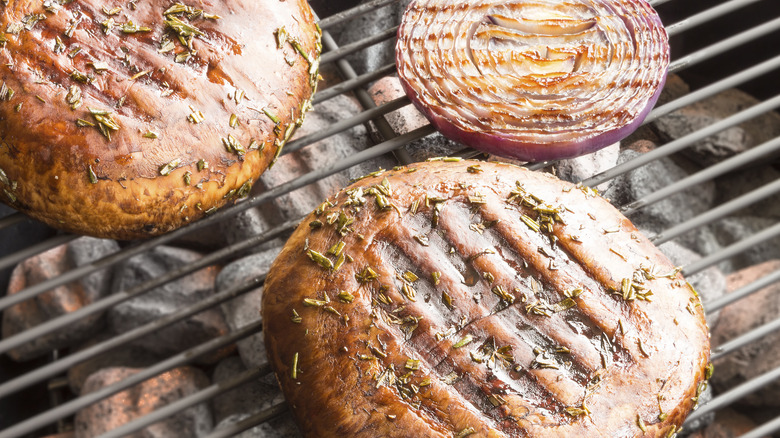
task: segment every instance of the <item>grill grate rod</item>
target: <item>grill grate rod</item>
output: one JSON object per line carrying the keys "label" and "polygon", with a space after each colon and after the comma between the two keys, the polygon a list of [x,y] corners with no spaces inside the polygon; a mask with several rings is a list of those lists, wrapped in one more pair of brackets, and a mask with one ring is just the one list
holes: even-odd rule
{"label": "grill grate rod", "polygon": [[743,44],[747,43],[780,29],[780,18],[776,18],[766,23],[754,27],[750,29],[694,52],[684,57],[671,62],[669,68],[669,72],[676,72],[682,69],[694,65],[730,50],[738,47]]}
{"label": "grill grate rod", "polygon": [[225,438],[232,437],[237,434],[269,420],[285,412],[288,408],[286,403],[282,402],[261,411],[233,425],[214,431],[204,438]]}
{"label": "grill grate rod", "polygon": [[212,351],[232,344],[248,335],[261,331],[262,321],[258,320],[245,326],[235,332],[208,341],[184,351],[145,369],[119,382],[104,387],[94,392],[82,396],[28,419],[0,432],[0,438],[14,438],[37,430],[60,419],[73,414],[86,407],[142,382],[152,377],[179,366],[187,364],[194,358]]}
{"label": "grill grate rod", "polygon": [[111,338],[81,351],[76,352],[36,369],[5,383],[0,386],[3,397],[38,382],[65,372],[72,366],[114,349],[201,312],[225,302],[260,286],[264,280],[264,276],[251,279],[236,286],[215,294],[193,305],[181,309],[176,312],[162,317],[134,329]]}
{"label": "grill grate rod", "polygon": [[739,438],[761,438],[769,436],[780,429],[780,416],[779,416],[769,422],[765,423],[757,428],[752,430],[747,433],[740,436]]}
{"label": "grill grate rod", "polygon": [[687,177],[666,186],[641,199],[630,203],[619,209],[626,215],[630,215],[636,212],[638,209],[643,208],[665,199],[675,194],[693,187],[735,170],[743,166],[764,160],[770,155],[780,149],[780,137],[777,137],[758,146],[715,164]]}
{"label": "grill grate rod", "polygon": [[643,125],[648,124],[667,114],[684,107],[703,100],[724,91],[745,83],[762,75],[770,72],[780,67],[780,56],[777,56],[754,66],[741,71],[705,87],[687,94],[670,102],[653,109],[643,122]]}
{"label": "grill grate rod", "polygon": [[713,349],[711,357],[711,361],[715,361],[751,343],[760,339],[765,336],[774,332],[780,330],[780,317],[771,322],[767,323],[726,342]]}
{"label": "grill grate rod", "polygon": [[368,84],[385,76],[389,75],[395,71],[395,63],[390,63],[373,71],[342,82],[316,93],[313,99],[313,103],[314,105]]}
{"label": "grill grate rod", "polygon": [[340,23],[349,19],[355,18],[359,16],[364,15],[387,5],[398,2],[400,0],[373,0],[347,10],[334,14],[319,21],[320,27],[324,29]]}
{"label": "grill grate rod", "polygon": [[347,119],[343,119],[333,124],[327,129],[316,132],[297,139],[290,142],[284,149],[283,155],[296,151],[304,147],[338,133],[367,122],[390,112],[408,105],[410,102],[408,98],[404,96],[374,108],[368,109],[353,117]]}
{"label": "grill grate rod", "polygon": [[684,275],[692,275],[714,264],[724,261],[733,256],[760,244],[768,241],[780,235],[780,222],[749,237],[735,243],[686,266],[683,270]]}
{"label": "grill grate rod", "polygon": [[711,223],[743,208],[753,204],[772,195],[780,192],[780,179],[740,196],[706,212],[690,220],[672,227],[662,232],[650,237],[650,239],[654,244],[659,245],[697,228]]}
{"label": "grill grate rod", "polygon": [[693,421],[702,416],[714,411],[728,406],[743,397],[762,388],[780,377],[780,367],[778,367],[731,389],[715,397],[707,403],[701,406],[695,411],[691,413],[685,423]]}
{"label": "grill grate rod", "polygon": [[[0,341],[0,354],[6,352],[11,349],[32,341],[39,337],[65,328],[84,317],[106,310],[115,305],[142,294],[171,281],[175,280],[198,270],[223,261],[244,251],[283,235],[297,226],[298,221],[289,221],[266,232],[253,237],[238,244],[229,246],[205,256],[198,260],[170,271],[163,275],[134,287],[126,291],[120,291],[92,304],[50,320],[16,335]],[[6,384],[0,385],[0,397],[5,395]],[[43,367],[53,366],[56,362]],[[209,298],[217,297],[218,293]],[[219,304],[215,302],[211,305]]]}
{"label": "grill grate rod", "polygon": [[753,282],[710,302],[708,306],[704,307],[713,312],[718,310],[732,303],[742,299],[776,282],[780,281],[780,270],[778,270],[765,276],[760,279]]}
{"label": "grill grate rod", "polygon": [[58,235],[25,248],[14,253],[0,258],[0,269],[6,268],[14,265],[28,258],[51,249],[60,245],[65,244],[74,240],[79,236],[67,234]]}
{"label": "grill grate rod", "polygon": [[223,292],[213,295],[206,303],[195,305],[151,322],[88,348],[74,353],[64,357],[5,383],[0,388],[4,397],[44,380],[66,372],[70,367],[122,346],[126,344],[200,312],[230,300],[259,286],[263,278],[256,278]]}
{"label": "grill grate rod", "polygon": [[390,40],[396,36],[399,26],[394,26],[378,33],[349,44],[344,45],[334,50],[330,50],[322,54],[320,60],[320,64],[323,65],[333,62],[346,56],[353,53],[383,41]]}
{"label": "grill grate rod", "polygon": [[[741,111],[699,130],[661,146],[634,159],[621,164],[582,181],[582,184],[590,187],[597,186],[618,176],[684,149],[701,140],[775,109],[780,105],[780,95],[779,95]],[[625,208],[635,208],[639,206],[632,203]]]}
{"label": "grill grate rod", "polygon": [[201,403],[206,403],[212,398],[238,386],[257,379],[270,373],[271,369],[270,365],[266,363],[257,368],[245,371],[234,377],[213,384],[195,393],[171,403],[150,413],[136,419],[99,436],[98,438],[119,438],[142,429],[150,425],[163,420],[174,415],[179,412]]}
{"label": "grill grate rod", "polygon": [[689,17],[676,23],[666,26],[667,33],[672,36],[708,22],[741,8],[762,0],[731,0]]}
{"label": "grill grate rod", "polygon": [[[385,116],[381,116],[374,119],[375,126],[384,140],[389,140],[398,136],[384,117]],[[377,106],[366,90],[360,88],[355,91],[355,96],[364,109],[371,109]],[[340,72],[345,79],[353,79],[357,77],[356,73],[347,60],[341,59],[336,64]],[[409,163],[412,161],[408,154],[403,148],[400,147],[392,151],[396,159],[401,163]],[[329,50],[336,50],[338,47],[335,41],[328,32],[324,32],[322,36],[323,46]],[[377,142],[382,140],[377,139]]]}
{"label": "grill grate rod", "polygon": [[15,212],[1,218],[0,219],[0,231],[4,228],[12,226],[21,222],[27,217],[20,212]]}

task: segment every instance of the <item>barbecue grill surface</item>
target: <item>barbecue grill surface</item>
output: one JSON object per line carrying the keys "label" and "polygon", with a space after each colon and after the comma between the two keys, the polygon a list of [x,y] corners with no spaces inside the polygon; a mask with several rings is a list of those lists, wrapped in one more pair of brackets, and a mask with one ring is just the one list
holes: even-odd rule
{"label": "barbecue grill surface", "polygon": [[[713,122],[682,138],[664,142],[651,151],[637,152],[632,160],[584,178],[584,185],[593,186],[620,179],[634,169],[668,159],[677,160],[693,143],[780,107],[780,3],[774,0],[652,0],[670,33],[672,49],[671,72],[685,79],[692,93],[658,105],[649,117],[645,129],[660,118],[680,108],[686,108],[725,90],[737,88],[761,100],[759,104],[741,110],[733,117]],[[382,31],[351,40],[339,40],[340,31],[362,17],[393,7],[399,0],[375,0],[337,13],[332,1],[311,1],[322,17],[324,53],[322,64],[328,81],[315,98],[314,112],[328,100],[346,93],[363,107],[360,114],[335,121],[329,129],[295,139],[285,149],[286,154],[305,150],[320,139],[332,137],[351,127],[365,125],[372,145],[364,151],[270,188],[183,229],[143,242],[123,242],[120,251],[4,298],[0,296],[0,311],[56,287],[119,264],[136,255],[208,230],[212,225],[233,220],[241,211],[265,206],[290,193],[297,193],[314,183],[377,159],[404,165],[412,159],[404,146],[434,133],[428,125],[404,134],[394,132],[387,120],[389,112],[411,104],[405,97],[376,107],[366,91],[371,83],[394,72],[392,64],[364,68],[366,53],[383,44],[392,44],[396,22]],[[85,360],[131,342],[136,332],[109,339],[86,351],[56,350],[37,360],[20,363],[9,360],[8,352],[45,334],[68,329],[75,320],[110,309],[133,295],[139,295],[207,266],[227,264],[246,255],[247,251],[290,234],[296,220],[277,222],[274,227],[241,243],[209,249],[203,258],[135,286],[115,291],[80,313],[62,317],[0,341],[0,437],[37,436],[72,430],[74,413],[146,377],[156,376],[174,367],[191,364],[195,355],[212,353],[262,330],[259,321],[171,356],[143,370],[134,381],[119,382],[114,391],[79,397],[69,392],[63,381],[68,369]],[[0,286],[5,287],[14,264],[79,237],[56,232],[0,205]],[[658,188],[636,202],[619,206],[630,219],[681,191],[702,186],[714,178],[749,167],[779,170],[780,138],[775,138],[730,160],[707,166],[693,178]],[[651,236],[656,244],[680,240],[745,210],[779,202],[780,181],[772,181],[716,205],[707,212]],[[261,366],[201,390],[124,427],[115,434],[135,432],[191,406],[211,401],[220,394],[271,373],[269,366]],[[684,266],[686,276],[732,261],[759,244],[780,238],[780,224],[775,223]],[[689,419],[688,425],[714,412],[740,407],[742,400],[780,377],[780,366],[760,376],[718,391],[712,400],[700,406]],[[180,308],[175,315],[150,322],[137,333],[138,338],[197,312],[212,309],[263,284],[263,274],[188,306]],[[714,346],[713,358],[722,358],[754,343],[780,329],[780,314],[773,321]],[[740,302],[755,292],[780,280],[780,273],[773,272],[724,297],[703,303],[710,314],[733,302]],[[278,403],[228,428],[214,431],[211,436],[232,436],[275,417],[286,411],[285,403]],[[780,434],[780,416],[771,412],[742,437],[760,437]],[[550,172],[558,163],[528,163],[529,168]],[[475,150],[457,150],[459,156],[482,158]]]}

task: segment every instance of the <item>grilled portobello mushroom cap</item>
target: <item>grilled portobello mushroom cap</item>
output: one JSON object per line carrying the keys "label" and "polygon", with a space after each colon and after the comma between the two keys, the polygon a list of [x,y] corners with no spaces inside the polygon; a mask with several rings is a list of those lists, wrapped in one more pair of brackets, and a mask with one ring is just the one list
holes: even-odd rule
{"label": "grilled portobello mushroom cap", "polygon": [[247,194],[262,171],[269,167],[304,116],[316,87],[321,34],[306,0],[270,1],[233,0],[190,2],[150,0],[113,6],[99,1],[9,1],[0,7],[0,25],[5,31],[0,42],[0,201],[58,229],[101,237],[128,239],[164,234]]}
{"label": "grilled portobello mushroom cap", "polygon": [[321,205],[300,224],[274,263],[266,279],[262,305],[265,340],[271,364],[305,436],[403,437],[414,436],[451,437],[477,436],[590,437],[668,436],[678,429],[695,403],[709,372],[709,336],[699,298],[672,263],[623,216],[594,191],[512,165],[472,161],[448,162],[443,160],[410,165],[362,178]]}

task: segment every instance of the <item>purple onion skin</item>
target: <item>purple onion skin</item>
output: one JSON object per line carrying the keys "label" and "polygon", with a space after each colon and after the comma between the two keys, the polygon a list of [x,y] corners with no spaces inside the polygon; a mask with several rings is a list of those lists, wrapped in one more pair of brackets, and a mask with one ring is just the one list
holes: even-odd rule
{"label": "purple onion skin", "polygon": [[[487,153],[503,157],[530,162],[537,162],[571,158],[591,153],[622,140],[639,128],[658,100],[665,84],[668,71],[668,40],[661,42],[665,47],[665,65],[660,69],[653,94],[647,97],[643,108],[632,116],[628,122],[609,130],[582,130],[564,140],[547,141],[540,135],[538,139],[522,140],[489,130],[476,129],[472,126],[468,127],[459,126],[447,117],[437,113],[424,102],[424,98],[409,82],[403,74],[399,74],[403,88],[416,108],[424,114],[435,128],[446,137]],[[654,25],[664,29],[659,16],[655,15],[647,18]],[[396,62],[399,66],[404,60],[398,45],[396,56]],[[399,27],[399,39],[404,29]],[[627,23],[629,28],[633,31],[631,23]]]}

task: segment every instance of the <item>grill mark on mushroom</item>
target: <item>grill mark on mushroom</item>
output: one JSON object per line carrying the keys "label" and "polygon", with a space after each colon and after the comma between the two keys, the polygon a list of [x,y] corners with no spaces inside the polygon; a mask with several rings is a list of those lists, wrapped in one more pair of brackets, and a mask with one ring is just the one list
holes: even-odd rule
{"label": "grill mark on mushroom", "polygon": [[[396,279],[403,272],[417,270],[418,280],[414,282],[420,291],[432,290],[430,300],[426,301],[421,294],[416,302],[408,302],[397,283],[393,288],[393,298],[401,301],[408,314],[425,314],[426,318],[404,344],[417,353],[422,345],[427,351],[419,355],[440,377],[454,371],[460,376],[479,376],[451,387],[480,412],[491,416],[499,424],[512,408],[485,409],[485,403],[493,394],[489,387],[476,385],[475,381],[487,381],[488,368],[476,366],[469,354],[476,347],[472,344],[459,348],[451,347],[478,326],[490,327],[485,331],[500,345],[511,345],[519,363],[523,364],[523,374],[515,372],[515,379],[495,380],[508,390],[502,396],[513,395],[519,400],[560,422],[573,419],[562,414],[563,408],[582,403],[587,384],[602,365],[599,349],[566,322],[570,320],[599,337],[600,328],[588,318],[564,317],[559,313],[532,318],[516,307],[522,305],[519,293],[514,304],[495,311],[500,299],[490,291],[493,284],[480,277],[473,285],[466,285],[465,270],[491,274],[496,278],[506,278],[521,272],[526,282],[510,282],[508,289],[522,285],[527,296],[533,293],[527,276],[535,277],[541,275],[534,267],[522,268],[521,254],[539,253],[535,246],[550,241],[542,236],[538,239],[531,235],[524,236],[525,244],[521,247],[507,245],[510,239],[493,228],[485,230],[480,235],[468,229],[468,225],[497,213],[489,205],[496,205],[498,199],[492,199],[477,213],[470,212],[461,199],[455,197],[448,200],[442,211],[437,228],[428,231],[429,245],[423,246],[413,237],[418,229],[398,221],[380,235],[382,254],[377,256],[394,267]],[[431,334],[444,332],[458,320],[436,295],[437,287],[433,286],[426,274],[435,270],[449,274],[441,276],[439,288],[447,288],[456,300],[455,308],[471,319],[446,339],[436,341]],[[535,368],[533,348],[542,347],[546,354],[552,345],[569,349],[568,369]],[[541,286],[539,298],[565,298],[563,291]],[[618,344],[616,352],[610,352],[609,363],[625,362],[628,358]],[[421,212],[412,220],[419,225],[431,222],[430,212]],[[523,325],[526,336],[513,335],[511,331],[518,328],[501,321],[514,320],[517,326]],[[560,257],[568,256],[562,250],[550,246],[548,250]],[[490,248],[496,253],[481,254],[479,248]],[[450,263],[432,264],[431,260],[449,259]],[[446,248],[454,248],[455,252],[446,257]],[[473,298],[476,293],[483,297],[478,304]],[[546,338],[545,346],[533,339]],[[462,237],[468,234],[468,248]],[[502,251],[496,251],[499,243],[503,243]],[[514,426],[503,431],[512,433]],[[461,282],[453,282],[452,277],[459,278]]]}

